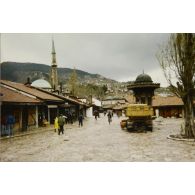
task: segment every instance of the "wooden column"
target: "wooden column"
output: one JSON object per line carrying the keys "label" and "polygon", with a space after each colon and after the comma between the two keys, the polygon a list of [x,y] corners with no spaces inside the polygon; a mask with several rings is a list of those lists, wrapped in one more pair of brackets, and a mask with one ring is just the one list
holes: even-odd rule
{"label": "wooden column", "polygon": [[38,106],[36,104],[36,114],[35,118],[36,122],[36,128],[38,128]]}
{"label": "wooden column", "polygon": [[50,125],[50,108],[48,108],[48,121]]}
{"label": "wooden column", "polygon": [[21,107],[20,109],[20,113],[19,126],[20,131],[22,128],[22,119],[23,107]]}

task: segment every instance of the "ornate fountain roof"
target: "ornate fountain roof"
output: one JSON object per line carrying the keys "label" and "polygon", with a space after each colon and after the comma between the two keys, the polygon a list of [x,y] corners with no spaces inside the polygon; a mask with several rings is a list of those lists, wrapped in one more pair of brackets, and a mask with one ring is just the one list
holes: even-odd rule
{"label": "ornate fountain roof", "polygon": [[143,73],[143,74],[138,75],[135,81],[135,83],[149,82],[153,83],[153,82],[150,76],[146,74]]}
{"label": "ornate fountain roof", "polygon": [[127,86],[129,90],[131,90],[137,88],[152,88],[150,89],[154,88],[152,89],[158,88],[160,87],[160,83],[153,83],[152,78],[147,74],[143,73],[139,75],[138,75],[135,81],[130,84]]}

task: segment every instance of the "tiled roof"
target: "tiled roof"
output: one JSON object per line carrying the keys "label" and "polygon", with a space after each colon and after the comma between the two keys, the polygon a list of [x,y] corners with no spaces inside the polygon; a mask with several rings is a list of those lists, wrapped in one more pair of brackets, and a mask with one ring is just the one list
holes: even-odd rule
{"label": "tiled roof", "polygon": [[166,97],[160,96],[155,96],[153,97],[152,106],[156,107],[165,106],[182,106],[183,104],[182,100],[180,100],[182,99],[176,96],[170,96]]}
{"label": "tiled roof", "polygon": [[30,86],[25,86],[24,84],[18,83],[13,82],[5,80],[0,80],[0,84],[1,83],[5,85],[16,89],[32,95],[35,96],[40,99],[46,101],[63,101],[63,100],[59,98],[54,96],[51,94],[46,93],[35,88]]}
{"label": "tiled roof", "polygon": [[29,103],[36,104],[41,103],[41,101],[37,99],[32,98],[18,92],[11,89],[9,89],[3,86],[0,86],[0,94],[1,92],[0,100],[1,102],[10,103]]}
{"label": "tiled roof", "polygon": [[74,99],[69,97],[59,96],[64,98],[65,98],[65,99],[70,101],[71,102],[76,103],[82,105],[87,105],[85,103],[79,100]]}
{"label": "tiled roof", "polygon": [[[68,101],[72,103],[75,103],[81,105],[86,105],[88,104],[84,103],[81,101],[77,99],[74,99],[70,97],[60,95],[56,94],[52,94],[52,95],[58,98],[62,99],[66,101]],[[44,89],[39,88],[36,90],[40,90],[38,91],[46,93],[48,94],[51,94],[50,92],[44,90]]]}

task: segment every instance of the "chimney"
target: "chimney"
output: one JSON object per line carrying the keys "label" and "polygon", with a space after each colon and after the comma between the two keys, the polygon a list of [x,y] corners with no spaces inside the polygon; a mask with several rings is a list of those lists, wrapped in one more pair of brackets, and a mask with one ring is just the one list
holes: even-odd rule
{"label": "chimney", "polygon": [[60,92],[62,95],[62,82],[60,82]]}
{"label": "chimney", "polygon": [[24,84],[27,86],[31,86],[32,82],[30,81],[30,77],[28,77],[27,80],[28,81]]}

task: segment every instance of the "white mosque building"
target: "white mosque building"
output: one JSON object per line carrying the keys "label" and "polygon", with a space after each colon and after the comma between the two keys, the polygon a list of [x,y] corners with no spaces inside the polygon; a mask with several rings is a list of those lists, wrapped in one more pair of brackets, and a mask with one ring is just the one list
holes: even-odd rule
{"label": "white mosque building", "polygon": [[52,91],[52,89],[51,84],[47,81],[43,79],[39,79],[34,81],[33,81],[31,85],[31,86],[41,88],[48,91]]}

